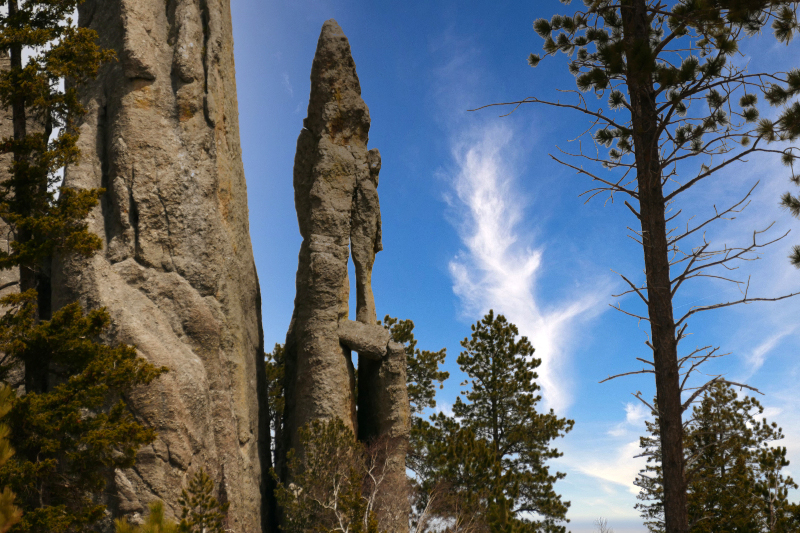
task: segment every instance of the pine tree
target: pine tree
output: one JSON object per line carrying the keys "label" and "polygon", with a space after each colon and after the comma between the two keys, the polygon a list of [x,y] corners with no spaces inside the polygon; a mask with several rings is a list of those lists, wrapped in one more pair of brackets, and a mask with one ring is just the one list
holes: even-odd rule
{"label": "pine tree", "polygon": [[483,509],[485,522],[493,533],[540,531],[563,532],[569,502],[563,502],[552,486],[566,475],[559,472],[551,473],[546,461],[563,455],[556,449],[549,446],[551,441],[566,434],[574,425],[573,421],[557,417],[552,410],[548,413],[539,413],[536,407],[541,398],[535,370],[542,361],[533,357],[534,350],[526,336],[519,337],[518,328],[491,310],[482,320],[472,326],[472,335],[461,342],[463,350],[458,359],[459,368],[469,377],[462,385],[464,398],[458,397],[453,407],[454,416],[438,415],[433,418],[437,437],[429,444],[429,453],[440,460],[434,478],[451,484],[454,489],[463,493],[473,507]]}
{"label": "pine tree", "polygon": [[[0,182],[0,216],[8,226],[13,238],[9,248],[0,252],[0,269],[19,267],[19,292],[38,291],[38,315],[48,319],[51,312],[47,263],[54,252],[90,255],[102,247],[101,239],[87,230],[86,216],[97,204],[102,190],[74,190],[59,186],[59,171],[79,159],[77,120],[85,111],[78,98],[78,88],[89,79],[96,77],[101,64],[114,56],[112,52],[102,50],[96,45],[97,34],[92,30],[77,27],[71,17],[81,0],[5,0],[6,13],[0,14],[0,48],[10,56],[10,69],[0,73],[0,105],[12,111],[13,135],[0,143],[0,153],[13,155],[8,176]],[[25,390],[43,392],[49,389],[50,362],[43,358],[25,362]],[[23,65],[25,51],[34,52]],[[61,85],[67,77],[70,81],[63,90]]]}
{"label": "pine tree", "polygon": [[[583,0],[584,9],[535,21],[534,29],[544,40],[545,57],[561,52],[569,57],[569,70],[576,78],[575,100],[547,101],[534,97],[509,104],[540,103],[583,113],[592,122],[587,131],[598,150],[563,154],[583,158],[573,163],[561,156],[552,158],[597,183],[587,194],[628,198],[623,203],[638,221],[633,237],[642,247],[645,277],[644,284],[622,277],[629,292],[638,296],[647,311],[626,313],[649,323],[652,358],[642,372],[654,373],[658,401],[666,530],[672,533],[687,533],[688,526],[683,454],[683,373],[693,373],[705,354],[678,357],[678,345],[687,335],[687,320],[697,313],[741,303],[781,298],[753,298],[746,279],[731,279],[730,273],[738,260],[750,259],[775,240],[765,239],[758,230],[739,246],[716,248],[702,238],[708,225],[741,211],[747,205],[752,189],[741,200],[716,210],[712,198],[707,207],[709,215],[700,219],[681,211],[683,194],[758,152],[774,152],[790,166],[797,155],[797,146],[775,145],[775,141],[794,140],[800,135],[800,104],[790,104],[776,121],[758,117],[758,96],[780,107],[800,93],[800,72],[752,72],[727,60],[738,51],[740,42],[771,24],[778,40],[787,43],[798,29],[796,17],[797,2],[785,0],[682,0],[666,3],[655,0]],[[745,296],[733,301],[692,307],[682,316],[676,316],[672,299],[693,279],[718,276],[736,283]],[[590,91],[608,103],[599,110],[581,94]],[[688,222],[668,223],[667,205]],[[543,58],[531,53],[528,63],[535,67]]]}
{"label": "pine tree", "polygon": [[271,438],[271,458],[273,466],[278,463],[278,447],[277,443],[282,442],[282,422],[285,399],[284,390],[285,358],[283,345],[276,344],[272,352],[265,355],[265,366],[267,377],[267,415]]}
{"label": "pine tree", "polygon": [[381,479],[380,471],[385,465],[371,463],[372,456],[362,443],[358,442],[350,429],[339,418],[327,421],[315,421],[300,431],[300,438],[305,455],[301,458],[292,451],[287,455],[291,482],[288,486],[279,483],[275,493],[284,517],[282,528],[286,533],[336,532],[341,533],[379,533],[378,520],[373,508],[377,491],[382,488],[374,482]]}
{"label": "pine tree", "polygon": [[443,382],[450,376],[448,372],[439,370],[439,366],[444,363],[446,356],[446,348],[434,352],[417,348],[417,341],[414,336],[414,323],[410,320],[402,320],[386,315],[382,323],[391,333],[391,340],[405,345],[406,349],[407,373],[407,385],[412,417],[418,418],[425,408],[435,408],[436,404],[435,397],[437,386],[441,390]]}
{"label": "pine tree", "polygon": [[46,533],[86,531],[103,516],[105,508],[96,498],[105,486],[109,469],[134,466],[137,449],[154,441],[155,433],[135,420],[121,397],[133,387],[149,384],[167,369],[153,367],[137,355],[135,348],[124,345],[113,347],[94,341],[110,327],[110,319],[104,309],[85,314],[78,303],[71,304],[54,313],[51,320],[37,320],[35,294],[30,292],[5,297],[0,303],[13,308],[0,321],[0,351],[12,359],[24,361],[41,356],[47,357],[57,370],[60,382],[47,393],[28,392],[17,400],[4,419],[11,429],[11,442],[17,454],[0,469],[0,486],[9,486],[17,495],[25,515],[11,532]]}
{"label": "pine tree", "polygon": [[200,469],[191,479],[187,488],[183,490],[179,502],[182,507],[182,514],[179,529],[181,533],[225,533],[224,524],[225,514],[229,506],[227,502],[222,504],[213,496],[214,488],[214,483],[204,470]]}
{"label": "pine tree", "polygon": [[446,356],[446,348],[433,352],[419,349],[414,334],[414,323],[410,319],[402,320],[386,315],[382,323],[391,333],[391,340],[405,345],[406,352],[407,374],[407,384],[411,415],[409,441],[406,463],[408,468],[415,473],[414,483],[419,497],[416,506],[424,508],[427,504],[427,494],[420,484],[427,476],[431,468],[426,444],[436,437],[431,434],[431,426],[422,416],[423,410],[436,408],[435,396],[437,388],[441,389],[445,380],[449,378],[449,372],[439,370],[440,365],[444,363]]}
{"label": "pine tree", "polygon": [[15,491],[25,515],[11,532],[48,533],[88,531],[105,512],[99,496],[105,485],[109,469],[132,467],[139,446],[152,442],[156,434],[138,423],[127,409],[123,396],[134,387],[148,384],[164,371],[146,363],[131,346],[108,346],[98,342],[110,326],[110,318],[104,309],[85,313],[76,302],[54,312],[51,306],[49,263],[54,253],[89,256],[101,248],[102,240],[87,229],[87,214],[97,205],[102,189],[78,191],[59,186],[60,170],[79,161],[77,121],[84,112],[77,93],[82,85],[97,74],[100,66],[113,57],[113,52],[99,49],[95,31],[77,27],[72,17],[82,0],[3,0],[0,15],[0,50],[9,56],[11,68],[0,73],[0,105],[12,110],[13,134],[0,142],[0,154],[10,155],[10,166],[0,182],[0,215],[11,234],[10,248],[0,251],[0,269],[19,267],[19,293],[0,300],[5,315],[0,320],[1,379],[6,380],[10,369],[20,362],[24,368],[24,394],[5,417],[16,455],[0,468],[0,480]]}
{"label": "pine tree", "polygon": [[[794,531],[792,523],[795,507],[788,502],[788,490],[798,486],[780,471],[789,464],[786,458],[786,448],[774,445],[784,437],[776,423],[757,418],[764,412],[761,404],[752,397],[739,398],[731,387],[723,383],[718,383],[708,391],[693,411],[693,416],[687,427],[685,447],[687,470],[689,524],[691,533],[711,533],[721,531],[737,531],[779,533]],[[638,476],[636,483],[640,488],[639,498],[643,503],[637,504],[649,530],[655,533],[664,532],[662,479],[659,464],[657,424],[648,422],[647,426],[650,436],[642,437],[641,444],[649,464]]]}
{"label": "pine tree", "polygon": [[178,503],[182,506],[181,521],[177,524],[165,517],[163,502],[159,501],[154,502],[149,505],[150,512],[143,525],[136,526],[124,519],[118,519],[114,521],[116,533],[222,533],[226,531],[223,524],[229,503],[220,503],[214,495],[214,482],[201,467],[190,480],[188,485],[183,491]]}

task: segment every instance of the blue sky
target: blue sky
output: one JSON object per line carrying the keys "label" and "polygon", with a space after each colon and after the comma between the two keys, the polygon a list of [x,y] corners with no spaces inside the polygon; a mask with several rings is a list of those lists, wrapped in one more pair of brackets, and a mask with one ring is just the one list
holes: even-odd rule
{"label": "blue sky", "polygon": [[[607,375],[641,369],[634,358],[648,356],[646,326],[609,308],[611,303],[635,310],[632,297],[613,298],[623,288],[614,271],[641,279],[641,251],[625,229],[637,222],[624,206],[598,198],[586,204],[580,194],[591,186],[587,179],[553,162],[547,154],[576,147],[574,140],[588,125],[582,116],[531,105],[501,119],[499,110],[467,111],[480,105],[532,96],[557,99],[556,89],[575,87],[562,56],[531,70],[525,59],[542,45],[531,23],[565,9],[559,1],[414,0],[395,2],[328,0],[233,0],[233,10],[241,132],[249,199],[251,232],[262,291],[266,346],[283,341],[293,308],[295,273],[300,242],[293,202],[292,169],[296,140],[306,113],[311,63],[322,22],[334,17],[349,37],[372,123],[370,146],[380,148],[383,161],[380,188],[384,251],[377,256],[373,281],[378,314],[413,319],[421,348],[447,348],[451,379],[437,397],[443,410],[454,402],[461,379],[455,361],[470,325],[491,308],[507,315],[536,346],[545,406],[577,421],[573,432],[556,446],[566,454],[552,466],[569,474],[556,488],[572,504],[570,529],[576,533],[592,531],[592,520],[603,515],[617,533],[645,531],[634,508],[636,490],[631,483],[642,462],[634,457],[647,412],[630,393],[655,394],[651,376],[636,376],[599,384]],[[769,418],[783,426],[795,476],[800,478],[800,400],[796,393],[800,367],[797,355],[799,299],[770,304],[754,304],[702,315],[692,322],[685,349],[711,343],[732,354],[708,368],[760,388]],[[713,226],[706,236],[715,243],[740,244],[774,220],[772,235],[800,226],[778,207],[778,196],[789,187],[785,169],[772,157],[757,157],[698,188],[678,207],[701,216],[738,198],[760,179],[749,208],[734,221]],[[800,241],[796,231],[740,271],[752,277],[751,288],[765,296],[800,289],[800,274],[786,260],[791,244]],[[756,59],[768,69],[787,69],[798,56],[797,44],[788,48],[766,38],[746,44],[741,62]],[[676,313],[695,305],[736,298],[737,291],[710,281],[691,286],[676,300]]]}

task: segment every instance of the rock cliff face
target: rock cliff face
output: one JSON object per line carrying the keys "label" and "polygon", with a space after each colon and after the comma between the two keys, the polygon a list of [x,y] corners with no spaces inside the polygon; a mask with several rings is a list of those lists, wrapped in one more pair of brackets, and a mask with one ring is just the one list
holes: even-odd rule
{"label": "rock cliff face", "polygon": [[[302,240],[296,281],[297,289],[294,314],[286,342],[286,392],[284,441],[278,456],[293,448],[302,453],[297,431],[313,420],[341,418],[364,443],[381,439],[390,445],[384,493],[391,489],[393,497],[380,502],[377,509],[382,529],[397,532],[408,530],[408,507],[405,495],[405,458],[409,418],[404,346],[390,342],[389,332],[377,324],[371,277],[376,253],[382,249],[380,209],[377,191],[381,160],[378,150],[367,150],[370,117],[361,90],[348,40],[337,23],[330,19],[323,26],[311,72],[311,91],[308,114],[298,140],[294,171],[295,201]],[[357,322],[349,321],[349,291],[348,262],[351,251],[356,273]],[[358,352],[358,399],[355,390],[356,377],[350,351]]]}
{"label": "rock cliff face", "polygon": [[114,323],[111,341],[133,344],[150,363],[170,367],[170,372],[145,390],[137,391],[130,399],[137,418],[158,430],[155,444],[141,451],[135,468],[116,472],[109,503],[114,514],[142,513],[149,502],[160,498],[174,516],[182,484],[199,468],[205,468],[217,484],[222,500],[229,502],[228,527],[236,532],[256,532],[262,529],[265,473],[260,465],[268,435],[258,404],[264,392],[260,298],[249,233],[246,185],[241,160],[230,10],[230,0],[86,0],[79,8],[79,24],[98,30],[101,46],[116,50],[119,61],[107,66],[82,95],[88,112],[80,125],[82,161],[65,174],[68,187],[107,189],[100,206],[92,216],[90,228],[104,239],[104,250],[90,260],[70,259],[55,262],[53,276],[54,306],[78,299],[88,308],[106,306]]}

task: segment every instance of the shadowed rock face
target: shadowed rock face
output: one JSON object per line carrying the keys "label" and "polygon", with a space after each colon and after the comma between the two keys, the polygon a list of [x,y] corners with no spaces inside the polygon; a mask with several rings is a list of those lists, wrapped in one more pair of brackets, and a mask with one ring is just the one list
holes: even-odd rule
{"label": "shadowed rock face", "polygon": [[[367,150],[370,116],[363,99],[348,40],[337,23],[330,19],[323,26],[311,72],[311,94],[307,117],[298,140],[294,171],[295,202],[302,241],[299,259],[295,308],[286,343],[286,378],[285,433],[279,458],[292,448],[301,452],[297,432],[313,420],[339,418],[365,443],[381,439],[392,444],[385,487],[394,489],[392,501],[381,501],[378,510],[382,528],[400,532],[408,529],[408,508],[405,494],[405,456],[409,417],[404,346],[389,342],[389,332],[377,324],[371,277],[376,253],[382,249],[380,209],[377,190],[381,159],[378,150]],[[357,322],[348,321],[349,284],[348,263],[351,252],[356,272]],[[350,351],[358,351],[358,399],[355,395],[355,371]],[[280,465],[284,479],[286,465]]]}
{"label": "shadowed rock face", "polygon": [[229,0],[87,0],[79,7],[80,23],[98,31],[101,46],[116,50],[119,61],[105,67],[98,78],[82,94],[88,112],[80,125],[82,161],[66,173],[66,186],[78,188],[107,188],[100,207],[91,215],[90,228],[104,239],[104,250],[90,260],[68,259],[54,265],[54,305],[59,306],[78,298],[88,308],[107,307],[113,322],[112,342],[132,343],[153,364],[169,367],[170,372],[146,389],[136,391],[130,399],[137,418],[158,430],[157,442],[141,451],[135,468],[116,472],[109,502],[113,514],[141,514],[152,500],[161,499],[174,516],[182,485],[198,468],[205,468],[216,482],[222,500],[230,503],[228,526],[232,531],[255,532],[262,529],[262,494],[266,473],[261,462],[268,435],[258,404],[265,391],[259,292],[249,233],[246,185],[241,159]]}

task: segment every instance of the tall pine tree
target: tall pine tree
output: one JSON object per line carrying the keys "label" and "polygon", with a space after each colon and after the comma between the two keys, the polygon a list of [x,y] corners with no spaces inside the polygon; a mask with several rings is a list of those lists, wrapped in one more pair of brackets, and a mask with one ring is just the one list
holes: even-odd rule
{"label": "tall pine tree", "polygon": [[[628,199],[622,202],[637,220],[631,236],[642,247],[644,280],[622,276],[629,293],[637,295],[644,309],[625,312],[650,325],[648,345],[653,355],[640,373],[654,373],[659,413],[665,523],[668,533],[687,533],[688,525],[683,449],[683,413],[689,406],[681,399],[687,373],[692,375],[707,354],[679,355],[679,344],[687,335],[688,319],[699,312],[755,301],[781,298],[752,298],[747,279],[730,278],[737,261],[754,258],[761,249],[778,239],[764,238],[761,230],[747,236],[743,245],[714,247],[703,238],[709,225],[741,211],[747,205],[752,189],[730,205],[716,210],[713,197],[707,206],[707,214],[681,211],[686,193],[759,152],[773,152],[790,166],[797,155],[797,147],[774,144],[778,141],[795,140],[800,134],[800,107],[793,103],[774,121],[759,117],[758,97],[782,106],[800,92],[800,72],[753,72],[728,60],[739,51],[740,42],[771,25],[779,41],[787,43],[798,29],[795,0],[680,0],[665,3],[658,0],[583,0],[583,9],[533,22],[535,31],[544,39],[544,55],[566,54],[579,91],[571,91],[575,97],[549,101],[534,97],[508,104],[540,103],[583,113],[591,123],[587,131],[598,150],[564,152],[553,159],[596,182],[588,194]],[[673,299],[693,280],[715,276],[735,283],[744,296],[738,300],[696,306],[676,316]],[[599,109],[581,93],[593,92],[608,103]],[[529,63],[535,67],[542,59],[539,54],[530,54]]]}
{"label": "tall pine tree", "polygon": [[428,452],[434,461],[434,470],[427,484],[444,483],[460,494],[471,509],[480,509],[483,521],[492,533],[547,531],[563,532],[569,502],[563,502],[554,489],[554,483],[566,475],[559,472],[551,473],[546,461],[563,455],[550,445],[551,441],[566,434],[574,425],[573,421],[557,417],[554,412],[540,413],[536,408],[541,399],[535,370],[542,361],[533,357],[534,350],[526,336],[519,337],[518,327],[491,311],[472,327],[472,335],[460,343],[464,349],[458,359],[459,367],[469,378],[461,385],[465,387],[453,406],[453,416],[441,414],[434,417],[434,437],[428,445]]}

